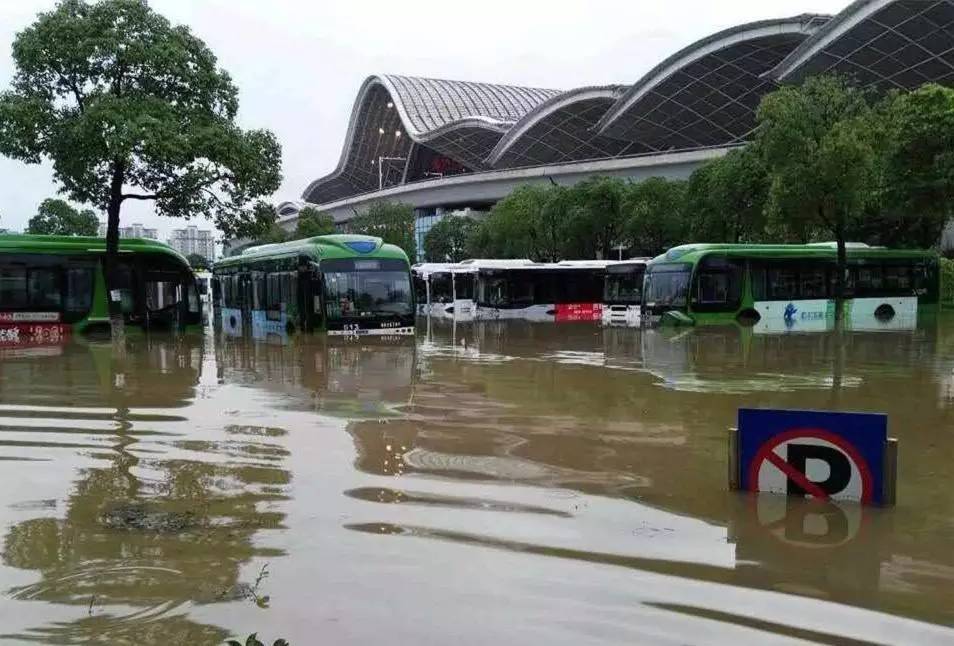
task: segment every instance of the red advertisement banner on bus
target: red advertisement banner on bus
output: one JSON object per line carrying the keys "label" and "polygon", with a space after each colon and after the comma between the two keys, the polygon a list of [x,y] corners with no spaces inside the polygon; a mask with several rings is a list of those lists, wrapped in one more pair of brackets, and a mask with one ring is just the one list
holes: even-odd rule
{"label": "red advertisement banner on bus", "polygon": [[567,304],[557,304],[555,308],[555,321],[560,322],[587,321],[597,321],[601,320],[603,307],[602,303],[571,303]]}
{"label": "red advertisement banner on bus", "polygon": [[62,344],[70,337],[70,326],[62,324],[36,323],[30,323],[8,324],[0,323],[0,348],[6,348],[25,347]]}

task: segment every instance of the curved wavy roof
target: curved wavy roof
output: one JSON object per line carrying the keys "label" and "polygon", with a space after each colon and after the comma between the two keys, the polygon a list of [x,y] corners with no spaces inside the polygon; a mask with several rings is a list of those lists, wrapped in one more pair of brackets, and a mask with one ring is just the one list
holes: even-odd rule
{"label": "curved wavy roof", "polygon": [[[306,202],[323,203],[406,180],[409,169],[424,157],[430,162],[437,152],[463,167],[454,171],[482,168],[484,159],[502,135],[516,121],[543,101],[560,93],[556,90],[391,75],[378,75],[367,78],[360,88],[352,113],[341,157],[334,172],[309,184],[302,197]],[[428,151],[415,150],[415,145],[426,146]]]}
{"label": "curved wavy roof", "polygon": [[808,76],[831,73],[849,75],[862,84],[887,89],[912,89],[928,82],[954,83],[954,0],[856,0],[792,52],[767,74],[779,82],[797,82]]}
{"label": "curved wavy roof", "polygon": [[724,30],[694,43],[669,57],[636,82],[599,121],[595,129],[601,134],[643,144],[652,150],[685,149],[735,143],[745,138],[754,126],[755,110],[762,97],[776,86],[773,81],[761,77],[828,20],[828,16],[805,14],[794,17],[754,22]]}
{"label": "curved wavy roof", "polygon": [[595,134],[592,129],[602,116],[624,93],[626,86],[611,85],[579,88],[557,95],[540,104],[512,126],[500,140],[486,160],[489,165],[496,168],[508,168],[612,157],[646,151],[637,144]]}

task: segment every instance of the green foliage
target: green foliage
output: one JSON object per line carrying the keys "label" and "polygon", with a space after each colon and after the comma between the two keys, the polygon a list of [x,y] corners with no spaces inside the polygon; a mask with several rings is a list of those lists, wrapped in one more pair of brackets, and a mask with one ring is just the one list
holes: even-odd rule
{"label": "green foliage", "polygon": [[940,300],[943,306],[954,307],[954,260],[942,257],[940,260]]}
{"label": "green foliage", "polygon": [[404,250],[413,262],[416,257],[416,245],[414,231],[415,220],[413,207],[406,204],[383,202],[377,202],[348,222],[347,228],[351,233],[370,235],[380,237],[386,242],[397,246]]}
{"label": "green foliage", "polygon": [[582,258],[611,257],[613,248],[623,240],[627,217],[624,204],[629,186],[623,179],[597,176],[583,181],[568,189],[560,189],[565,204],[564,211],[568,216],[564,238],[564,258]]}
{"label": "green foliage", "polygon": [[[265,644],[257,639],[257,633],[253,633],[247,637],[244,646],[265,646]],[[289,642],[284,639],[278,639],[274,641],[273,646],[289,646]],[[243,644],[236,640],[229,640],[225,643],[229,646],[243,646]]]}
{"label": "green foliage", "polygon": [[870,107],[863,92],[836,78],[820,77],[807,80],[805,85],[784,87],[765,97],[758,110],[758,142],[769,179],[769,209],[771,230],[787,239],[802,241],[824,238],[844,241],[846,233],[866,211],[876,193],[878,167]]}
{"label": "green foliage", "polygon": [[187,256],[187,260],[193,269],[209,269],[209,260],[202,256],[194,253]]}
{"label": "green foliage", "polygon": [[311,206],[307,206],[299,210],[297,223],[294,235],[295,239],[311,238],[316,236],[332,234],[336,232],[336,228],[332,216],[321,212],[317,209]]}
{"label": "green foliage", "polygon": [[624,231],[633,248],[638,254],[654,256],[671,247],[687,241],[688,233],[688,222],[684,210],[686,182],[678,181],[670,181],[663,178],[653,177],[642,182],[630,184],[624,197],[624,209],[627,216]]}
{"label": "green foliage", "polygon": [[757,147],[750,146],[732,151],[724,157],[713,161],[697,169],[689,179],[686,188],[684,210],[688,218],[689,236],[693,242],[729,243],[758,242],[763,238],[765,230],[765,207],[768,196],[768,181],[765,168]]}
{"label": "green foliage", "polygon": [[30,219],[26,232],[30,234],[74,236],[98,236],[99,221],[94,212],[88,209],[80,211],[61,199],[47,198],[42,202],[38,208],[37,214]]}
{"label": "green foliage", "polygon": [[427,260],[431,262],[459,262],[469,257],[470,253],[470,241],[478,226],[477,222],[473,218],[465,216],[448,216],[441,220],[430,229],[424,239],[424,251]]}
{"label": "green foliage", "polygon": [[883,242],[897,246],[929,247],[934,245],[940,237],[945,224],[954,213],[954,89],[930,84],[909,93],[894,93],[885,100],[879,115],[883,118],[883,167],[884,173],[883,208],[885,221],[882,228],[892,233],[894,238]]}
{"label": "green foliage", "polygon": [[72,200],[90,204],[107,212],[111,233],[118,228],[121,205],[128,200],[152,200],[159,215],[174,217],[211,216],[226,235],[233,236],[249,214],[245,206],[257,197],[271,194],[280,185],[280,146],[270,131],[243,130],[234,123],[238,108],[237,91],[230,76],[219,68],[212,52],[184,26],[173,26],[141,0],[100,0],[91,4],[78,0],[61,0],[52,11],[40,14],[36,22],[18,34],[12,46],[16,72],[9,90],[0,95],[0,153],[30,163],[51,160],[55,179]]}

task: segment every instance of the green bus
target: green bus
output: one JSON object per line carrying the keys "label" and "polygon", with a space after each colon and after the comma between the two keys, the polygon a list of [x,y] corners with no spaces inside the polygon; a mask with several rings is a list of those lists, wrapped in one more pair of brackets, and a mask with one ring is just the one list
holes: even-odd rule
{"label": "green bus", "polygon": [[[107,295],[103,268],[105,238],[6,234],[0,236],[0,347],[20,347],[60,343],[76,332],[86,332],[96,329],[107,330],[109,325]],[[127,323],[140,328],[169,328],[201,325],[201,309],[193,272],[186,259],[170,247],[157,241],[142,239],[121,239],[119,248],[116,291]]]}
{"label": "green bus", "polygon": [[284,338],[296,331],[324,331],[333,335],[413,335],[415,309],[408,257],[403,250],[376,237],[337,234],[248,248],[238,255],[221,260],[213,266],[213,303],[218,313],[216,318],[227,336],[250,335],[253,339]]}
{"label": "green bus", "polygon": [[[647,266],[643,291],[643,320],[650,324],[677,325],[698,325],[736,323],[754,326],[756,332],[770,333],[826,330],[833,327],[837,251],[834,242],[799,245],[691,244],[673,248],[652,260]],[[846,281],[845,321],[848,330],[913,329],[920,313],[937,310],[940,286],[939,261],[936,252],[916,250],[894,250],[850,242],[847,248],[848,267]]]}

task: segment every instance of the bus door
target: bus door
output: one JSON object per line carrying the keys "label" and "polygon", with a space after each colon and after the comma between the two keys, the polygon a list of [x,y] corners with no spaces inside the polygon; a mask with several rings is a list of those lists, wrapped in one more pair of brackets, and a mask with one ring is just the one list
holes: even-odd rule
{"label": "bus door", "polygon": [[299,321],[295,323],[301,326],[302,331],[311,332],[323,328],[324,324],[323,312],[322,279],[319,265],[312,261],[302,258],[299,263],[298,274],[298,306],[300,314]]}

